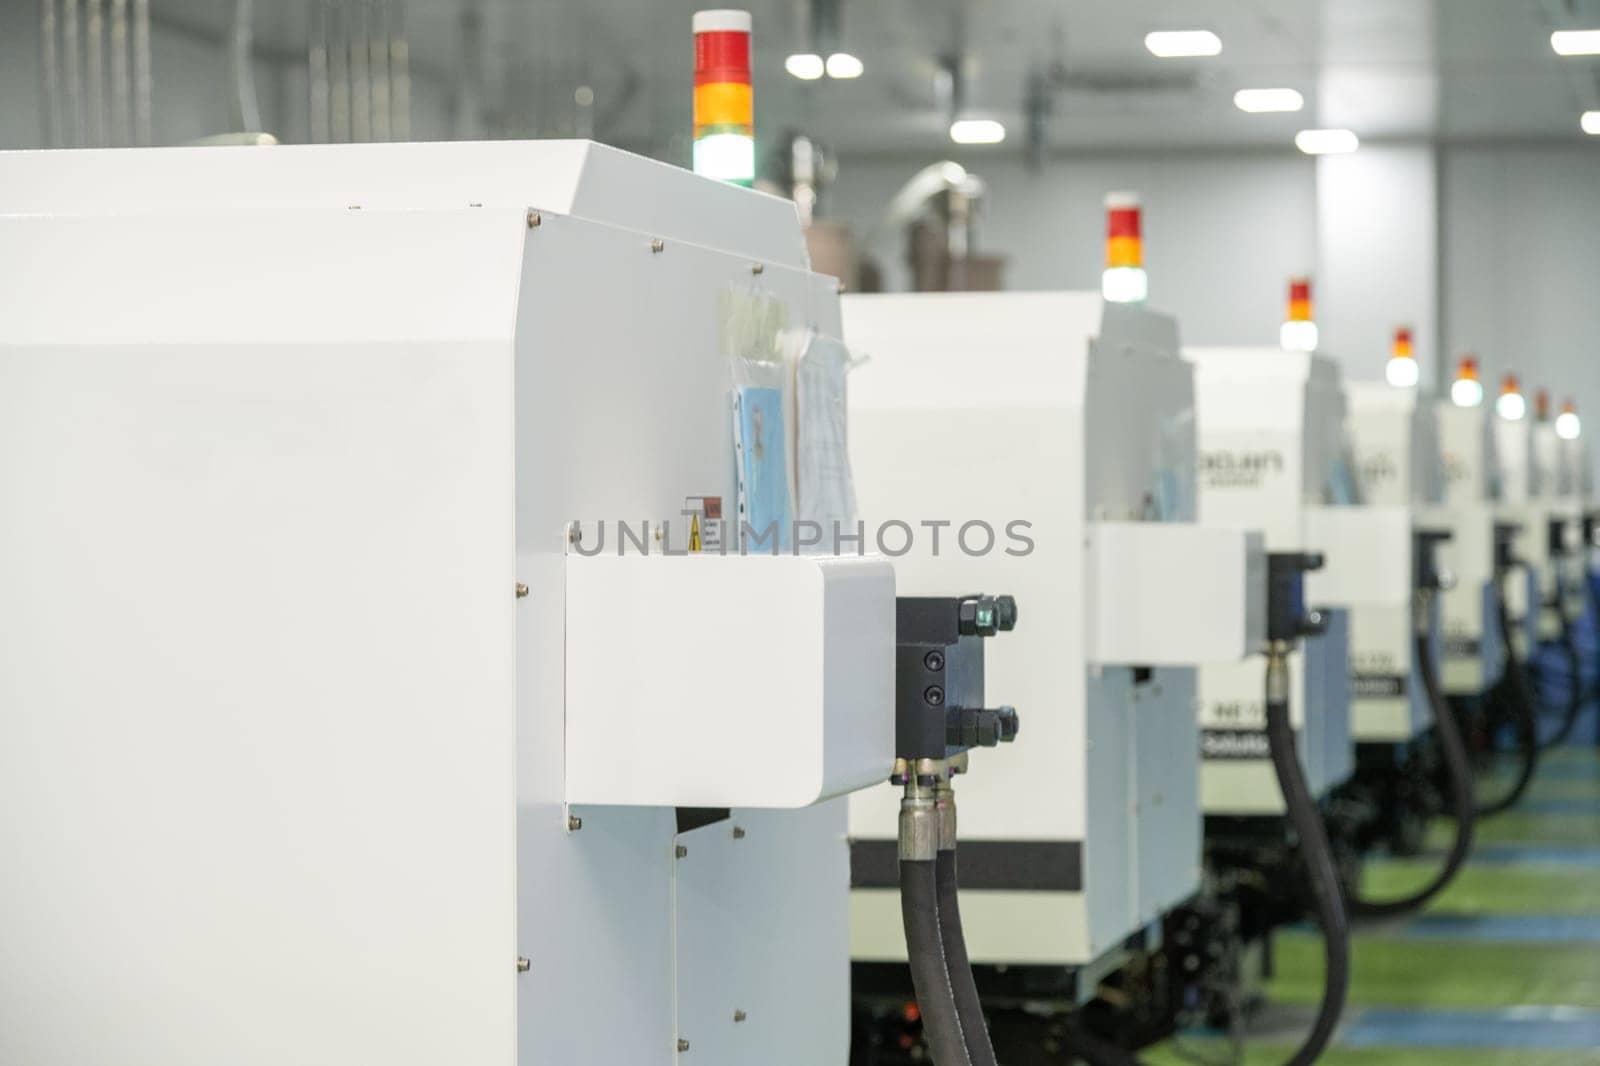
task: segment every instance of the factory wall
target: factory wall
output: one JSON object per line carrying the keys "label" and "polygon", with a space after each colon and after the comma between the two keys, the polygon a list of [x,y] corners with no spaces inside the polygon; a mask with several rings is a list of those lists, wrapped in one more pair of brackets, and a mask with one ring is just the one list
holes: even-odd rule
{"label": "factory wall", "polygon": [[[1098,289],[1104,254],[1103,195],[1116,189],[1136,190],[1144,199],[1145,252],[1153,306],[1178,314],[1185,343],[1275,344],[1284,311],[1287,277],[1316,268],[1315,168],[1312,160],[1292,150],[1268,152],[1074,155],[1051,158],[1042,172],[1031,171],[1015,156],[955,156],[988,183],[990,193],[980,229],[979,249],[1007,254],[1006,287],[1014,289]],[[848,158],[841,159],[829,213],[849,221],[858,235],[868,234],[890,195],[929,158]],[[869,248],[885,270],[890,288],[906,287],[903,234],[893,232]]]}
{"label": "factory wall", "polygon": [[1550,384],[1555,402],[1571,393],[1585,414],[1592,456],[1594,428],[1600,425],[1600,214],[1593,196],[1600,183],[1600,152],[1590,145],[1555,146],[1451,147],[1442,152],[1441,174],[1444,344],[1452,358],[1466,351],[1477,352],[1491,393],[1507,370],[1520,373],[1525,389]]}

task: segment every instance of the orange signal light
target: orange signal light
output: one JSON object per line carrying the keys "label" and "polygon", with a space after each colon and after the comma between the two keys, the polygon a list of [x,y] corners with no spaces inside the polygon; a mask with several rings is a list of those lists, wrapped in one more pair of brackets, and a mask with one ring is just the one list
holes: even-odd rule
{"label": "orange signal light", "polygon": [[1104,198],[1107,217],[1106,263],[1108,269],[1143,266],[1142,251],[1142,209],[1139,197],[1131,193],[1111,193]]}
{"label": "orange signal light", "polygon": [[1291,278],[1290,286],[1288,314],[1287,319],[1294,322],[1308,322],[1313,320],[1311,290],[1311,280],[1306,277]]}

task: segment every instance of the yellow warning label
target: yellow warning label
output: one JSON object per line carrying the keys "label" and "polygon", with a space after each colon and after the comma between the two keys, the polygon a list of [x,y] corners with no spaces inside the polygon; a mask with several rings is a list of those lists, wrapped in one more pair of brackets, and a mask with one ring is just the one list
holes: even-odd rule
{"label": "yellow warning label", "polygon": [[700,522],[700,516],[697,514],[692,516],[688,548],[688,551],[697,553],[702,551],[702,544]]}

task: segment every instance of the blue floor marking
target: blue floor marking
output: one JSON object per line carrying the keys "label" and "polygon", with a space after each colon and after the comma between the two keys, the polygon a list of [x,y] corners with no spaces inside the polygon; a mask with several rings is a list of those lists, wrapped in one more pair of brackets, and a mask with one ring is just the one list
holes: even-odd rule
{"label": "blue floor marking", "polygon": [[1428,914],[1415,919],[1388,935],[1403,939],[1415,939],[1537,944],[1566,943],[1600,943],[1600,915],[1468,915]]}
{"label": "blue floor marking", "polygon": [[1600,817],[1600,799],[1590,798],[1569,798],[1561,799],[1525,800],[1514,809],[1522,813],[1541,815],[1566,816],[1583,816]]}
{"label": "blue floor marking", "polygon": [[1346,1048],[1399,1047],[1497,1048],[1574,1050],[1600,1048],[1600,1012],[1565,1007],[1518,1007],[1495,1011],[1433,1011],[1368,1008],[1341,1030],[1339,1045]]}

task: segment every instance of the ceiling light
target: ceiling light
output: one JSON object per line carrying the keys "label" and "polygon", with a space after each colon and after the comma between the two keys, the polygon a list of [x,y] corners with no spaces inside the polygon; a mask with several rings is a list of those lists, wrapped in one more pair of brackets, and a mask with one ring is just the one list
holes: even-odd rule
{"label": "ceiling light", "polygon": [[969,144],[980,145],[1001,143],[1007,134],[1004,125],[998,121],[991,119],[961,119],[953,122],[950,127],[949,134],[952,141],[959,144]]}
{"label": "ceiling light", "polygon": [[1248,113],[1275,113],[1300,111],[1304,105],[1304,99],[1301,93],[1291,88],[1264,88],[1260,89],[1243,89],[1234,94],[1234,103],[1237,108]]}
{"label": "ceiling light", "polygon": [[1145,38],[1145,46],[1151,54],[1161,58],[1171,58],[1213,56],[1222,52],[1222,42],[1215,33],[1205,30],[1186,30],[1182,31],[1160,31],[1148,33]]}
{"label": "ceiling light", "polygon": [[1600,135],[1600,111],[1587,111],[1582,115],[1581,122],[1581,128],[1586,134],[1595,135]]}
{"label": "ceiling light", "polygon": [[1295,144],[1302,152],[1311,155],[1354,152],[1359,146],[1359,139],[1355,133],[1346,129],[1310,129],[1300,131],[1295,137]]}
{"label": "ceiling light", "polygon": [[1558,55],[1571,56],[1600,55],[1600,30],[1582,30],[1578,31],[1556,31],[1551,34],[1551,46]]}
{"label": "ceiling light", "polygon": [[830,55],[826,61],[826,72],[829,78],[847,80],[860,77],[864,71],[864,65],[860,59],[849,53],[839,52]]}
{"label": "ceiling light", "polygon": [[789,55],[785,61],[785,70],[794,77],[801,80],[816,80],[823,76],[825,69],[824,59],[819,55],[807,53]]}

